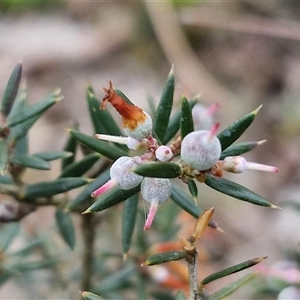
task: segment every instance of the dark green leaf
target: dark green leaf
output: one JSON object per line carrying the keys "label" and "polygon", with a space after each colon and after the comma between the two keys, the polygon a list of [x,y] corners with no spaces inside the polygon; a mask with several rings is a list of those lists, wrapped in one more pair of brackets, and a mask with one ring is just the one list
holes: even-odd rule
{"label": "dark green leaf", "polygon": [[195,202],[197,200],[198,194],[198,189],[196,184],[194,180],[192,179],[188,179],[188,182],[187,182],[189,190]]}
{"label": "dark green leaf", "polygon": [[[25,134],[22,138],[18,139],[19,140],[15,143],[15,147],[13,149],[13,155],[27,155],[28,153],[28,148],[29,150],[28,143],[28,136],[26,135]],[[17,129],[19,126],[12,128],[12,130],[13,130]]]}
{"label": "dark green leaf", "polygon": [[84,158],[77,162],[75,162],[64,169],[61,173],[59,177],[79,177],[86,173],[100,158],[100,154],[98,153],[92,153],[90,154],[85,156]]}
{"label": "dark green leaf", "polygon": [[215,177],[211,175],[207,174],[204,183],[210,187],[222,193],[233,197],[253,204],[267,207],[271,207],[275,208],[275,206],[269,202],[259,195],[253,192],[245,187],[240,185],[225,178],[221,177]]}
{"label": "dark green leaf", "polygon": [[134,265],[129,264],[119,271],[115,272],[101,280],[97,282],[97,290],[104,292],[105,291],[115,291],[121,289],[127,285],[131,275],[135,274],[136,270]]}
{"label": "dark green leaf", "polygon": [[117,187],[115,187],[108,191],[104,194],[99,197],[98,197],[97,201],[90,206],[84,213],[88,213],[102,211],[123,201],[134,195],[140,191],[140,185],[138,185],[138,186],[132,189],[128,190],[122,190]]}
{"label": "dark green leaf", "polygon": [[75,246],[75,231],[71,216],[71,214],[58,207],[56,210],[55,216],[57,225],[59,229],[59,231],[63,239],[72,250],[74,250]]}
{"label": "dark green leaf", "polygon": [[115,160],[122,156],[127,156],[127,152],[124,151],[113,144],[112,144],[108,142],[98,140],[85,134],[78,131],[73,130],[69,130],[71,134],[72,135],[81,143],[91,149],[113,160]]}
{"label": "dark green leaf", "polygon": [[51,161],[59,159],[64,159],[69,157],[73,155],[73,153],[65,151],[47,151],[45,152],[39,152],[32,155],[36,157],[37,157],[46,161]]}
{"label": "dark green leaf", "polygon": [[83,292],[82,291],[82,296],[83,296],[85,300],[105,300],[105,299],[93,293],[89,292],[85,292],[87,291]]}
{"label": "dark green leaf", "polygon": [[77,188],[86,184],[89,182],[89,179],[83,178],[76,178],[70,177],[72,178],[60,178],[53,181],[41,182],[34,184],[28,185],[25,190],[23,198],[28,199],[44,197],[50,197],[60,193],[63,193],[73,189]]}
{"label": "dark green leaf", "polygon": [[123,254],[127,254],[130,248],[132,236],[134,229],[136,221],[137,212],[138,200],[138,194],[135,194],[125,201],[123,210],[122,221],[122,240]]}
{"label": "dark green leaf", "polygon": [[20,81],[21,81],[22,69],[22,64],[20,63],[14,67],[9,79],[5,90],[4,93],[1,105],[1,112],[4,116],[8,116],[14,103],[19,87]]}
{"label": "dark green leaf", "polygon": [[171,251],[168,251],[152,255],[149,257],[147,259],[144,264],[150,266],[165,263],[167,262],[180,260],[185,258],[186,256],[186,252],[183,250],[175,250]]}
{"label": "dark green leaf", "polygon": [[184,97],[182,99],[181,112],[180,125],[181,137],[182,139],[189,133],[194,131],[194,127],[192,113],[192,108],[188,100]]}
{"label": "dark green leaf", "polygon": [[8,144],[6,139],[2,139],[4,140],[0,140],[0,173],[1,175],[4,174],[5,171],[8,164]]}
{"label": "dark green leaf", "polygon": [[70,202],[69,203],[66,208],[68,210],[72,210],[87,202],[92,199],[91,197],[91,193],[104,184],[108,181],[110,177],[109,173],[110,169],[108,169],[102,173],[94,180],[90,183],[86,185],[83,191],[77,195],[77,197]]}
{"label": "dark green leaf", "polygon": [[0,229],[1,227],[0,234],[0,251],[2,252],[6,251],[14,239],[18,234],[20,230],[20,224],[17,222],[15,223],[1,224]]}
{"label": "dark green leaf", "polygon": [[173,103],[174,89],[174,85],[175,81],[174,78],[173,65],[169,74],[159,103],[156,112],[155,118],[154,131],[160,140],[163,140],[167,129],[171,112]]}
{"label": "dark green leaf", "polygon": [[49,170],[51,169],[51,165],[46,161],[38,157],[31,155],[15,155],[10,159],[11,163],[12,163],[25,168],[29,168],[43,170]]}
{"label": "dark green leaf", "polygon": [[170,162],[153,162],[149,163],[145,163],[137,166],[132,169],[132,171],[139,175],[147,177],[166,178],[176,178],[180,176],[181,174],[181,168],[178,164]]}
{"label": "dark green leaf", "polygon": [[[170,118],[168,127],[165,135],[163,140],[163,144],[167,144],[176,134],[179,131],[180,127],[181,111],[176,111],[173,116]],[[191,100],[190,103],[191,108],[193,108],[197,102],[197,100]]]}
{"label": "dark green leaf", "polygon": [[38,270],[42,269],[51,268],[58,263],[58,259],[54,259],[54,258],[52,259],[45,259],[37,261],[20,261],[15,264],[14,267],[17,271],[21,272],[25,272]]}
{"label": "dark green leaf", "polygon": [[[61,165],[61,170],[64,170],[68,165],[72,164],[75,160],[76,153],[78,144],[77,140],[73,135],[69,134],[68,139],[64,147],[64,151],[74,154],[71,156],[63,159]],[[76,125],[75,124],[74,129],[77,129],[78,126]]]}
{"label": "dark green leaf", "polygon": [[[203,212],[198,205],[197,207],[194,202],[189,195],[185,193],[183,189],[177,183],[173,182],[172,183],[172,188],[171,199],[178,205],[187,212],[196,218],[198,218]],[[210,221],[208,225],[209,226],[213,228],[218,228],[218,227],[215,221],[211,220]]]}
{"label": "dark green leaf", "polygon": [[219,132],[218,137],[221,143],[222,147],[222,151],[229,147],[232,144],[240,137],[251,124],[256,116],[261,107],[260,105],[257,109],[246,115],[241,118],[230,125],[220,133]]}
{"label": "dark green leaf", "polygon": [[254,142],[250,141],[248,142],[244,142],[233,144],[231,145],[222,152],[220,159],[222,160],[226,157],[231,156],[238,156],[245,153],[250,151],[254,149],[257,145],[261,144],[264,141],[258,142]]}
{"label": "dark green leaf", "polygon": [[243,285],[247,283],[251,280],[257,276],[257,274],[255,273],[250,273],[240,279],[237,280],[232,283],[228,284],[227,286],[223,288],[211,295],[210,294],[209,300],[219,300],[223,299],[228,296],[229,296],[239,288]]}
{"label": "dark green leaf", "polygon": [[230,267],[222,270],[218,272],[212,274],[204,278],[201,282],[202,285],[205,285],[213,281],[226,276],[233,274],[251,267],[259,263],[263,260],[267,258],[268,257],[264,257],[262,258],[256,258],[248,260]]}
{"label": "dark green leaf", "polygon": [[58,96],[60,91],[55,91],[55,92],[48,95],[43,99],[37,103],[34,104],[30,106],[26,106],[21,110],[19,110],[18,114],[14,114],[11,118],[8,118],[8,125],[9,127],[13,127],[29,120],[36,117],[40,117],[43,113],[45,111],[56,103],[62,99]]}
{"label": "dark green leaf", "polygon": [[9,173],[3,174],[3,176],[0,172],[0,183],[3,184],[12,184],[13,182],[11,177]]}

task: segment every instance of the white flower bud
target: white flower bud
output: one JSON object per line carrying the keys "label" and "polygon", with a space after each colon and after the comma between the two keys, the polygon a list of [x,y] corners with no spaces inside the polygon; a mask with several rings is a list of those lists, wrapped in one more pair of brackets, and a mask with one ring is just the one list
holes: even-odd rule
{"label": "white flower bud", "polygon": [[181,148],[181,158],[185,163],[189,165],[193,168],[197,170],[202,171],[207,170],[213,167],[219,159],[222,151],[220,142],[218,138],[214,134],[216,130],[216,126],[209,131],[205,130],[201,130],[192,132],[185,136],[182,141]]}
{"label": "white flower bud", "polygon": [[158,160],[162,162],[166,162],[170,161],[173,157],[173,154],[171,149],[169,148],[171,147],[165,146],[163,145],[158,147],[155,152],[155,155]]}

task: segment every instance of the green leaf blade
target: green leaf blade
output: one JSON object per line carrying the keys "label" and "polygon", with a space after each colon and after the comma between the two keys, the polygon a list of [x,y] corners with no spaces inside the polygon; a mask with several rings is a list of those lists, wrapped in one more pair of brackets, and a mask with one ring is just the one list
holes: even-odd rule
{"label": "green leaf blade", "polygon": [[181,174],[181,168],[178,164],[170,162],[154,162],[150,163],[145,163],[137,166],[132,169],[133,172],[141,176],[147,177],[164,178],[176,178],[180,176]]}
{"label": "green leaf blade", "polygon": [[122,243],[123,253],[126,255],[130,249],[132,237],[136,221],[138,204],[138,194],[135,194],[125,201],[123,210],[122,221]]}
{"label": "green leaf blade", "polygon": [[74,225],[70,213],[63,210],[62,208],[58,207],[56,210],[55,215],[56,223],[58,227],[60,233],[63,239],[69,247],[73,250],[75,249],[76,242]]}
{"label": "green leaf blade", "polygon": [[247,114],[241,118],[230,125],[220,133],[219,133],[217,137],[218,137],[221,143],[222,147],[222,151],[229,147],[232,144],[239,138],[252,123],[261,107],[260,105],[257,109]]}
{"label": "green leaf blade", "polygon": [[194,131],[194,127],[192,113],[192,108],[188,100],[184,97],[182,98],[181,111],[180,125],[181,137],[182,139],[189,133]]}
{"label": "green leaf blade", "polygon": [[37,157],[46,161],[51,161],[59,159],[64,159],[73,156],[73,153],[65,151],[47,151],[43,152],[39,152],[32,155],[36,157]]}
{"label": "green leaf blade", "polygon": [[184,250],[171,250],[173,251],[168,251],[152,255],[149,257],[147,259],[144,264],[148,266],[156,265],[172,261],[177,261],[185,258],[187,254]]}
{"label": "green leaf blade", "polygon": [[13,106],[15,99],[16,98],[20,83],[22,74],[22,65],[23,64],[19,63],[14,68],[10,76],[4,92],[3,98],[1,104],[1,112],[4,116],[8,116]]}
{"label": "green leaf blade", "polygon": [[264,141],[259,142],[249,141],[247,142],[243,142],[230,145],[230,146],[223,151],[222,152],[220,159],[221,160],[222,160],[226,157],[231,156],[238,156],[242,154],[246,153],[252,150]]}
{"label": "green leaf blade", "polygon": [[275,206],[259,195],[253,192],[245,187],[240,185],[225,178],[221,177],[217,177],[207,174],[206,173],[206,178],[204,182],[205,184],[214,189],[222,193],[233,197],[256,205],[268,207],[272,207],[274,208]]}
{"label": "green leaf blade", "polygon": [[91,149],[113,160],[115,160],[122,156],[127,156],[127,152],[110,143],[98,140],[85,134],[75,130],[69,130],[70,134],[74,136],[79,142]]}
{"label": "green leaf blade", "polygon": [[34,198],[47,197],[51,197],[57,194],[63,193],[68,191],[82,186],[88,183],[90,179],[82,178],[73,178],[68,177],[70,178],[61,178],[51,181],[35,183],[36,184],[27,185],[27,186],[24,193],[23,198],[31,200]]}
{"label": "green leaf blade", "polygon": [[101,155],[98,153],[93,153],[86,155],[84,158],[77,162],[75,162],[64,169],[61,173],[59,177],[79,177],[86,173],[96,162],[100,160]]}
{"label": "green leaf blade", "polygon": [[41,170],[49,170],[51,169],[51,165],[46,161],[41,158],[38,157],[33,155],[15,155],[9,160],[14,164],[20,166],[24,168],[29,168]]}
{"label": "green leaf blade", "polygon": [[89,213],[101,211],[120,203],[121,202],[125,201],[127,199],[140,191],[140,185],[139,185],[134,188],[129,190],[122,190],[117,187],[115,187],[108,191],[97,199],[97,201],[90,206],[84,213]]}
{"label": "green leaf blade", "polygon": [[155,116],[155,120],[154,131],[159,139],[159,140],[163,140],[167,129],[171,112],[173,104],[174,90],[174,85],[175,83],[173,67],[172,67],[165,84],[161,98],[157,108]]}
{"label": "green leaf blade", "polygon": [[74,210],[81,206],[86,204],[87,203],[92,199],[91,194],[94,191],[108,181],[110,177],[109,173],[109,169],[108,169],[102,173],[94,180],[85,186],[84,190],[80,193],[78,194],[76,198],[70,201],[66,207],[66,210]]}

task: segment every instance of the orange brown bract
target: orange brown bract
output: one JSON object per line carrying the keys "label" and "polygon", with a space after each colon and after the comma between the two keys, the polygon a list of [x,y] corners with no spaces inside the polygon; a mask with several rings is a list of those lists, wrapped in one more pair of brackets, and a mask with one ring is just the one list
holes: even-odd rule
{"label": "orange brown bract", "polygon": [[146,118],[146,116],[144,112],[138,107],[130,104],[126,102],[123,98],[116,94],[111,81],[109,81],[109,88],[103,88],[106,94],[103,99],[103,101],[100,107],[100,109],[105,109],[107,101],[108,102],[112,104],[122,117],[123,125],[123,127],[132,130],[136,129],[139,123],[141,123],[145,122]]}

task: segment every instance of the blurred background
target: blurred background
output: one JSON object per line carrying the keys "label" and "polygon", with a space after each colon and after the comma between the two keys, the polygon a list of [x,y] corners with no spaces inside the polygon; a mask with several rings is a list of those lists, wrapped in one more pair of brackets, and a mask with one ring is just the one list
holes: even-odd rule
{"label": "blurred background", "polygon": [[[208,232],[203,242],[207,247],[208,256],[211,252],[218,256],[218,260],[204,261],[205,267],[199,276],[259,255],[268,257],[264,264],[269,271],[281,261],[294,261],[296,270],[300,273],[296,258],[299,257],[300,225],[300,214],[293,208],[285,205],[289,200],[300,204],[300,161],[299,157],[300,141],[300,4],[296,1],[167,1],[163,2],[141,1],[32,1],[3,1],[0,5],[0,91],[3,92],[11,71],[16,63],[22,61],[30,102],[34,103],[56,88],[61,88],[64,99],[49,111],[31,130],[30,153],[49,150],[58,150],[63,147],[68,135],[65,129],[77,122],[81,131],[93,135],[85,100],[85,87],[90,81],[98,98],[104,97],[102,87],[107,87],[109,79],[137,105],[148,111],[149,97],[158,101],[169,70],[174,63],[176,83],[175,106],[179,106],[182,93],[190,98],[197,94],[201,95],[200,101],[205,104],[220,103],[220,108],[216,115],[222,129],[238,118],[264,104],[254,123],[240,140],[268,140],[246,156],[247,160],[277,166],[281,171],[277,174],[269,174],[252,171],[227,177],[255,191],[282,209],[268,209],[241,202],[208,189],[204,186],[199,187],[199,205],[203,208],[215,207],[214,218],[226,234]],[[42,221],[42,227],[51,226],[53,219],[51,208],[42,208],[22,220],[24,226],[31,229]],[[1,299],[28,299],[31,292],[8,281],[0,290]],[[279,291],[260,293],[257,286],[253,285],[231,299],[276,299]],[[28,182],[53,178],[58,171],[55,166],[49,173],[30,172],[26,174]],[[195,221],[182,218],[182,232]],[[264,286],[268,286],[268,280],[263,278]],[[44,299],[52,299],[46,293]],[[216,288],[212,283],[211,290]]]}

